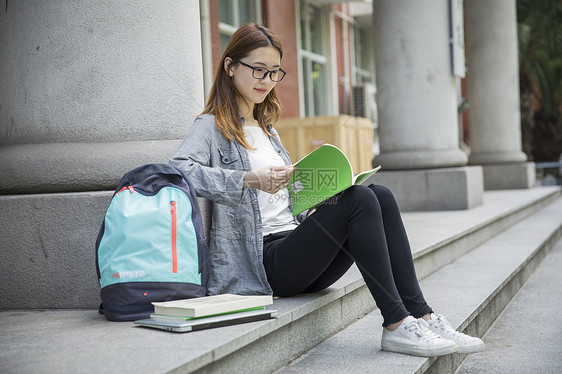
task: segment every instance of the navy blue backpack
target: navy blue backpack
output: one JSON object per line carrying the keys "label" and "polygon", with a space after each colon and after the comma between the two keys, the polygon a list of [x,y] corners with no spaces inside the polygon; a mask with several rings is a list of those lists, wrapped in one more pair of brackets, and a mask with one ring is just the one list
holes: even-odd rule
{"label": "navy blue backpack", "polygon": [[100,229],[96,243],[96,265],[101,291],[100,312],[110,321],[129,321],[148,317],[154,311],[151,302],[191,298],[205,296],[209,263],[209,252],[203,230],[201,215],[195,191],[191,183],[183,172],[167,164],[149,164],[131,170],[123,176],[113,196]]}

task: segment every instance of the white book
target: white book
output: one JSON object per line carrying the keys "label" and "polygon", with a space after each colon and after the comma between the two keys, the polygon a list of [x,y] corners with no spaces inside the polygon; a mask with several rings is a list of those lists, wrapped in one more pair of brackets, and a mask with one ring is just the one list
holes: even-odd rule
{"label": "white book", "polygon": [[273,304],[273,299],[271,295],[245,295],[223,294],[198,298],[178,300],[162,302],[152,302],[154,309],[154,314],[173,316],[179,316],[195,318],[220,314],[236,312],[265,306]]}

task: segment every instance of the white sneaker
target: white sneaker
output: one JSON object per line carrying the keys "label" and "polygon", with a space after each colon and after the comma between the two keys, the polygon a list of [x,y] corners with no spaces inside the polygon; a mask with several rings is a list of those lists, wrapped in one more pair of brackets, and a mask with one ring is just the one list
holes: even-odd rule
{"label": "white sneaker", "polygon": [[381,341],[383,350],[393,352],[404,353],[413,355],[426,357],[439,356],[457,352],[458,348],[457,344],[453,341],[444,339],[427,328],[427,325],[422,323],[417,319],[409,315],[396,330],[391,331],[384,327]]}
{"label": "white sneaker", "polygon": [[458,346],[458,353],[472,353],[482,351],[485,347],[484,341],[476,337],[472,337],[463,333],[456,331],[443,315],[439,314],[437,315],[432,312],[430,321],[420,320],[425,323],[430,330],[435,333],[446,339],[454,341]]}

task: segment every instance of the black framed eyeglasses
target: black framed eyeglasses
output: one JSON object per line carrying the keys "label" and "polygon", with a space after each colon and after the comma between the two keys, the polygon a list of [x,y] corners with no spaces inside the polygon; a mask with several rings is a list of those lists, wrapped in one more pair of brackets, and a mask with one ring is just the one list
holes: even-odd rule
{"label": "black framed eyeglasses", "polygon": [[286,73],[283,69],[269,70],[263,67],[258,67],[252,66],[241,61],[235,58],[231,57],[232,59],[236,61],[242,65],[252,69],[252,74],[253,78],[260,80],[265,79],[269,73],[271,81],[275,82],[279,82],[285,77]]}

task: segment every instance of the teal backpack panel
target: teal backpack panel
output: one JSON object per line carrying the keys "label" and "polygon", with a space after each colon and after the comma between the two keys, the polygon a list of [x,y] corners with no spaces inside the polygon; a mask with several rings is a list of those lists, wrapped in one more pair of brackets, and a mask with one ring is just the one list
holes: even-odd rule
{"label": "teal backpack panel", "polygon": [[[102,288],[112,284],[134,281],[153,282],[185,282],[201,284],[201,277],[197,253],[189,248],[197,248],[198,243],[195,228],[191,220],[192,207],[189,198],[181,191],[172,187],[164,187],[155,196],[146,196],[137,192],[132,192],[128,189],[117,194],[112,200],[105,216],[105,232],[99,247],[99,256],[100,284]],[[176,252],[174,254],[172,234],[175,230]],[[175,220],[173,210],[175,204]]]}

